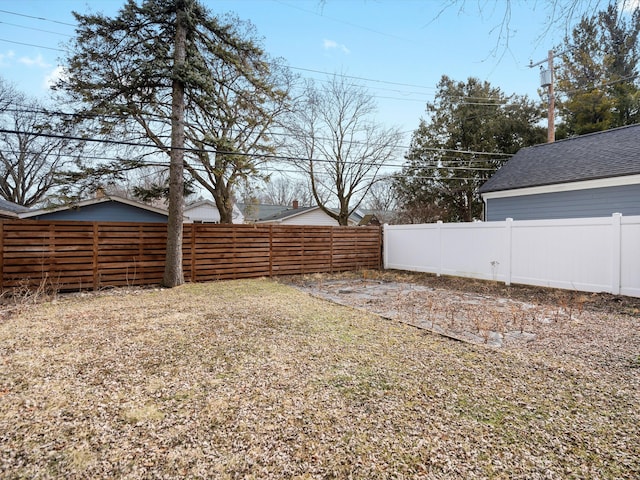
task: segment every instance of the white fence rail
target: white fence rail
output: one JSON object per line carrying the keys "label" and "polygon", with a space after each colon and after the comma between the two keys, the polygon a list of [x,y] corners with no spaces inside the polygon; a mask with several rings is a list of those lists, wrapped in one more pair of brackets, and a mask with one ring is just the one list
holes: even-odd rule
{"label": "white fence rail", "polygon": [[384,268],[406,270],[500,281],[507,284],[516,283],[592,292],[605,292],[640,297],[640,216],[623,217],[618,213],[610,217],[552,220],[484,222],[450,224],[396,225],[384,225]]}

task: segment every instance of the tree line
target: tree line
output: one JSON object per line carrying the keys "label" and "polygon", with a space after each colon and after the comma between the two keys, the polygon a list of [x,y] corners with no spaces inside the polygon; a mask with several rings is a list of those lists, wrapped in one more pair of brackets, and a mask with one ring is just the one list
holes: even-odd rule
{"label": "tree line", "polygon": [[[339,74],[322,82],[304,81],[292,74],[285,64],[264,51],[254,26],[234,16],[217,16],[196,0],[128,0],[115,16],[75,13],[76,34],[69,44],[64,75],[55,86],[52,101],[47,104],[28,98],[7,82],[0,82],[0,196],[23,206],[54,204],[80,198],[99,186],[124,191],[144,201],[168,199],[170,235],[165,283],[170,286],[182,283],[179,257],[184,196],[203,191],[215,201],[223,222],[231,223],[233,203],[241,198],[249,202],[261,192],[274,200],[317,205],[342,226],[362,206],[395,211],[400,222],[470,221],[481,217],[482,203],[476,191],[518,149],[546,141],[544,101],[508,93],[474,77],[459,81],[443,75],[404,155],[404,167],[390,174],[387,166],[402,155],[400,129],[377,123],[375,99],[365,88]],[[555,50],[560,52],[556,86],[559,119],[556,138],[563,138],[636,123],[640,114],[637,73],[640,13],[625,16],[614,3],[601,12],[583,18]],[[292,178],[276,175],[288,171]]]}

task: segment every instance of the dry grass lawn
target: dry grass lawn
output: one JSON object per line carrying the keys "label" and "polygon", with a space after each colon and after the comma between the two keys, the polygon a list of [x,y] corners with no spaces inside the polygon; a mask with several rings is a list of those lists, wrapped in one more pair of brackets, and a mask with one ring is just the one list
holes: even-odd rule
{"label": "dry grass lawn", "polygon": [[4,478],[284,478],[429,479],[490,478],[529,479],[586,478],[616,479],[640,477],[640,395],[635,361],[609,375],[595,374],[550,353],[497,350],[448,340],[410,326],[317,299],[283,284],[264,279],[186,285],[181,288],[67,297],[25,309],[0,321],[0,476]]}

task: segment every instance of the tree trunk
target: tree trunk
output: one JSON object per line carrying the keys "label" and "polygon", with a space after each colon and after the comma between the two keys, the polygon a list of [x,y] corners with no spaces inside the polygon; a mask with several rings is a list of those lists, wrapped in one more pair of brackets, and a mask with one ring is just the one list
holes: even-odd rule
{"label": "tree trunk", "polygon": [[176,16],[176,29],[174,51],[174,76],[172,84],[171,148],[170,159],[169,198],[167,232],[166,256],[163,286],[168,287],[174,287],[184,283],[182,260],[183,222],[184,210],[184,145],[185,141],[184,118],[185,105],[184,98],[185,90],[184,81],[179,77],[183,72],[186,56],[186,31],[185,6],[183,1],[178,1]]}
{"label": "tree trunk", "polygon": [[220,180],[213,194],[214,198],[220,217],[220,224],[232,224],[233,216],[233,206],[231,201],[229,197],[228,190],[220,185],[223,180]]}

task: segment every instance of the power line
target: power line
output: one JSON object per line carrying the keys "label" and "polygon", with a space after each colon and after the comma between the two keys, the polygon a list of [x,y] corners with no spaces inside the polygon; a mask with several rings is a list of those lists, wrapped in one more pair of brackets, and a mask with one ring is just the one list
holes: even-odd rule
{"label": "power line", "polygon": [[0,20],[0,24],[2,24],[14,27],[30,30],[35,31],[52,34],[71,38],[74,36],[64,33],[56,32],[48,30],[41,29],[33,27],[29,27],[12,23],[1,21]]}
{"label": "power line", "polygon": [[36,48],[40,48],[49,50],[61,52],[65,52],[65,50],[58,48],[44,46],[21,42],[14,41],[1,38],[0,39],[1,43],[2,42],[32,47]]}
{"label": "power line", "polygon": [[63,25],[70,26],[75,28],[78,25],[65,22],[54,20],[49,19],[42,17],[40,17],[13,12],[4,10],[0,10],[0,13],[5,13],[11,15],[17,16],[34,19]]}
{"label": "power line", "polygon": [[[497,152],[487,152],[468,150],[463,150],[449,149],[437,147],[421,147],[422,150],[444,153],[448,153],[472,155],[495,156],[510,157],[514,155],[512,154]],[[4,111],[19,113],[29,113],[54,114],[69,117],[86,117],[86,114],[61,112],[62,111],[31,109],[30,108],[16,109],[9,108]],[[126,119],[126,115],[117,115],[111,114],[107,115],[101,114],[90,115],[96,117],[100,117],[122,119]],[[282,132],[269,132],[268,135],[272,136],[289,137],[293,137],[293,134]],[[358,145],[371,145],[370,143],[354,140],[343,143]],[[129,144],[123,142],[123,145],[157,148],[157,145]],[[396,148],[409,150],[412,146],[400,145]],[[323,137],[316,137],[316,139],[324,141],[331,141],[331,138]],[[153,118],[165,119],[164,117],[153,115],[149,115]],[[108,141],[100,139],[96,139],[97,142]],[[222,153],[237,154],[233,152],[217,152]],[[28,132],[20,132],[22,133],[31,134]],[[197,149],[190,149],[196,152]],[[216,153],[214,151],[209,153]],[[37,133],[32,134],[37,135]]]}
{"label": "power line", "polygon": [[289,66],[290,69],[322,74],[328,76],[336,76],[341,78],[345,78],[358,80],[390,85],[403,86],[415,88],[433,89],[436,87],[428,87],[420,85],[397,82],[382,80],[350,75],[334,73],[334,74],[327,72],[306,68]]}
{"label": "power line", "polygon": [[276,3],[314,15],[318,16],[325,19],[340,23],[363,30],[371,32],[380,35],[408,42],[413,43],[411,40],[391,34],[387,33],[364,26],[342,20],[331,17],[309,10],[302,8],[298,6],[287,3],[280,0],[274,0]]}
{"label": "power line", "polygon": [[[335,163],[335,160],[278,155],[270,154],[235,152],[207,149],[201,149],[185,147],[182,150],[193,153],[210,153],[220,155],[230,155],[259,158],[266,160],[273,160],[296,163],[306,162],[327,163]],[[29,132],[5,129],[0,129],[0,133],[33,135],[37,137],[54,138],[82,142],[87,142],[104,143],[113,145],[132,146],[142,148],[148,148],[161,149],[158,145],[106,139],[100,139],[62,135],[38,132]],[[430,165],[428,163],[425,168],[460,170],[475,171],[492,171],[495,169],[483,167],[460,167],[442,166],[435,164]],[[342,161],[341,165],[360,165],[379,166],[382,168],[396,167],[401,168],[405,166],[402,164],[383,164],[352,161]]]}
{"label": "power line", "polygon": [[[416,85],[380,80],[334,73],[332,74],[326,72],[298,67],[288,66],[291,70],[298,70],[314,72],[323,74],[327,76],[337,76],[343,78],[358,79],[363,81],[409,87],[429,89],[435,89],[435,87],[420,86]],[[64,49],[16,41],[0,38],[0,42],[32,47],[67,53]],[[427,103],[429,101],[424,99],[394,97],[378,95],[371,95],[372,97],[382,99]],[[491,106],[500,105],[500,103],[474,103],[468,102],[467,105],[484,105]],[[411,95],[421,94],[417,92],[407,92]],[[493,100],[495,99],[487,96],[485,100]],[[315,79],[313,80],[328,81],[324,79]],[[399,93],[404,92],[395,90]],[[499,98],[495,100],[500,101]]]}

